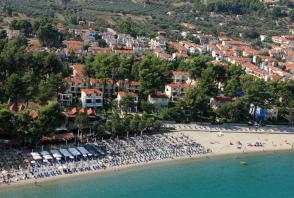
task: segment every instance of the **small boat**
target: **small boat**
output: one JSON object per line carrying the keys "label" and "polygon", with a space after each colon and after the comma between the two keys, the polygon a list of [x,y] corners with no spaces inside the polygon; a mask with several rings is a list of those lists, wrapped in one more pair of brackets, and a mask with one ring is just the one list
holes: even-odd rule
{"label": "small boat", "polygon": [[248,163],[244,161],[240,161],[240,164],[246,166],[248,165]]}

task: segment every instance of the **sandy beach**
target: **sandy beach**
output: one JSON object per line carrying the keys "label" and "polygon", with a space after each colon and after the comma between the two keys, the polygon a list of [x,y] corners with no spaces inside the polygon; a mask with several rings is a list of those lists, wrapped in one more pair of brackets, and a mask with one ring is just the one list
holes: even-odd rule
{"label": "sandy beach", "polygon": [[[219,155],[228,154],[256,152],[271,151],[288,150],[292,149],[292,144],[294,144],[294,134],[288,134],[258,133],[229,133],[207,132],[186,131],[182,133],[187,135],[194,140],[198,142],[207,148],[210,148],[213,152],[209,155]],[[264,145],[262,147],[248,146],[248,143],[255,144],[256,142],[260,142]],[[229,144],[232,143],[232,145]]]}
{"label": "sandy beach", "polygon": [[[108,168],[103,170],[86,172],[68,175],[63,175],[55,177],[51,177],[43,179],[38,179],[37,182],[39,184],[46,182],[52,182],[55,180],[71,178],[90,175],[97,174],[103,174],[109,172],[124,170],[129,169],[136,167],[141,167],[163,163],[169,163],[173,161],[185,160],[198,159],[204,159],[223,156],[243,154],[264,152],[285,151],[293,149],[294,139],[294,134],[276,134],[268,133],[270,134],[242,133],[227,133],[210,132],[188,131],[181,132],[174,132],[174,134],[181,133],[185,134],[195,141],[212,150],[212,152],[208,154],[191,157],[187,157],[172,159],[165,160],[153,161],[147,163],[135,164],[119,167]],[[8,185],[0,185],[0,188],[12,187],[28,185],[35,185],[36,179],[31,179],[22,181]],[[263,145],[262,147],[248,146],[249,143],[254,144],[257,142],[261,142]]]}

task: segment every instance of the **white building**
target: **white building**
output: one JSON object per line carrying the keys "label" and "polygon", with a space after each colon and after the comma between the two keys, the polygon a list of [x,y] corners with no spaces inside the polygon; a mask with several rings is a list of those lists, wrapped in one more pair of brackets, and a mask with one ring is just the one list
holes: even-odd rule
{"label": "white building", "polygon": [[81,92],[81,89],[87,88],[88,86],[86,80],[82,78],[70,77],[66,78],[65,80],[67,84],[67,89],[66,94],[72,94],[74,96],[79,96]]}
{"label": "white building", "polygon": [[138,108],[137,109],[138,103],[138,94],[130,92],[119,91],[117,95],[117,98],[118,106],[121,107],[121,101],[122,101],[124,97],[129,96],[133,98],[133,100],[134,106],[132,107],[130,107],[130,111],[134,111],[137,112]]}
{"label": "white building", "polygon": [[103,92],[98,89],[81,89],[81,99],[82,107],[85,108],[98,108],[103,106]]}
{"label": "white building", "polygon": [[63,106],[67,106],[71,105],[73,98],[72,94],[68,93],[62,94],[64,93],[60,93],[58,96],[58,100],[61,105]]}
{"label": "white building", "polygon": [[180,84],[172,83],[174,84],[169,84],[165,86],[165,93],[172,102],[176,101],[180,98],[186,93],[186,89],[190,88],[192,86],[189,84]]}
{"label": "white building", "polygon": [[190,75],[190,73],[188,72],[177,71],[173,71],[173,83],[178,84],[185,84],[189,82],[191,82]]}
{"label": "white building", "polygon": [[162,107],[168,107],[169,102],[169,98],[164,94],[160,93],[156,93],[158,94],[149,94],[148,97],[148,101],[149,103],[155,105],[153,106]]}

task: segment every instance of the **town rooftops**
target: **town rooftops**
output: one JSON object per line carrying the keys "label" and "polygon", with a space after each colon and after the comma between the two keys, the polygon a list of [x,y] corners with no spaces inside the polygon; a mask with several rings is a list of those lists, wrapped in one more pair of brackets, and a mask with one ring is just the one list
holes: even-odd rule
{"label": "town rooftops", "polygon": [[89,47],[88,50],[89,52],[96,53],[110,53],[112,50],[109,48],[94,47]]}
{"label": "town rooftops", "polygon": [[86,80],[82,78],[74,77],[67,77],[66,79],[65,77],[65,81],[70,82],[76,84],[86,83]]}
{"label": "town rooftops", "polygon": [[92,108],[84,109],[83,108],[79,109],[75,107],[69,110],[64,112],[63,114],[67,117],[77,117],[75,116],[79,113],[84,113],[89,117],[96,117],[96,113],[95,112]]}
{"label": "town rooftops", "polygon": [[65,45],[66,44],[68,48],[83,48],[84,46],[83,42],[81,41],[71,40],[67,40],[69,41],[65,41]]}
{"label": "town rooftops", "polygon": [[84,76],[83,72],[84,66],[83,64],[77,64],[69,66],[76,72],[75,76],[78,77],[83,77]]}
{"label": "town rooftops", "polygon": [[138,94],[131,92],[129,92],[119,91],[118,94],[120,97],[124,97],[128,95],[134,97],[138,97]]}
{"label": "town rooftops", "polygon": [[81,89],[81,92],[83,92],[88,95],[89,94],[100,94],[103,92],[99,89]]}

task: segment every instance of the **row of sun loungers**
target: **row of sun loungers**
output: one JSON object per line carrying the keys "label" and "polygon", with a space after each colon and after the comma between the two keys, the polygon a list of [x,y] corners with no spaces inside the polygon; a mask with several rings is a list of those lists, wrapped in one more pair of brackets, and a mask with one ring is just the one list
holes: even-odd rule
{"label": "row of sun loungers", "polygon": [[190,157],[205,154],[210,151],[206,149],[201,145],[193,141],[183,134],[178,135],[165,135],[139,136],[126,139],[112,139],[88,143],[82,146],[76,147],[64,148],[48,150],[43,150],[39,152],[32,152],[28,153],[28,168],[25,172],[22,168],[14,170],[17,174],[12,175],[7,171],[0,175],[0,183],[7,183],[16,182],[23,179],[41,179],[51,177],[56,177],[61,175],[72,174],[83,172],[96,171],[110,167],[119,167],[134,164],[144,163],[156,160],[163,160],[184,157]]}

